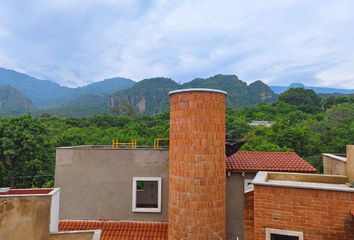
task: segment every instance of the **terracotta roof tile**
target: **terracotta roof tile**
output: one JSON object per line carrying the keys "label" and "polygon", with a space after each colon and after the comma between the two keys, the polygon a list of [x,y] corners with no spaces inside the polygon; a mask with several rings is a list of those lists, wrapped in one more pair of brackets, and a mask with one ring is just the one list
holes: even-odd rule
{"label": "terracotta roof tile", "polygon": [[112,221],[90,221],[68,220],[60,220],[59,223],[59,231],[91,230],[102,229],[101,240],[123,240],[127,239],[148,240],[168,240],[168,223],[162,222],[134,222]]}
{"label": "terracotta roof tile", "polygon": [[227,171],[234,172],[243,172],[266,171],[273,171],[296,172],[318,172],[315,168],[299,156],[294,152],[255,152],[239,151],[227,158],[226,164],[227,168]]}

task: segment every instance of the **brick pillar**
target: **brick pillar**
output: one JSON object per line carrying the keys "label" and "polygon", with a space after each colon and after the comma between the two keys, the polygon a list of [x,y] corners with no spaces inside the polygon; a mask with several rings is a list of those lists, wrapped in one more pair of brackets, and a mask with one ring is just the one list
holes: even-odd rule
{"label": "brick pillar", "polygon": [[225,106],[226,92],[208,89],[186,89],[170,92],[170,138],[169,161],[169,240],[182,239],[226,239],[226,199],[225,132]]}

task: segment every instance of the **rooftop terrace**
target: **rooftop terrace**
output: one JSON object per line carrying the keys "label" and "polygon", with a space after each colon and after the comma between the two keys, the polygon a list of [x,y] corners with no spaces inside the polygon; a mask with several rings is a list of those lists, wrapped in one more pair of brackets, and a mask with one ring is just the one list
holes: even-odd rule
{"label": "rooftop terrace", "polygon": [[159,146],[159,148],[155,148],[152,146],[139,146],[135,148],[131,148],[131,146],[125,146],[113,147],[110,145],[80,145],[76,146],[71,146],[61,147],[57,147],[57,149],[63,149],[88,150],[130,150],[149,150],[153,149],[158,150],[168,150],[168,146]]}
{"label": "rooftop terrace", "polygon": [[310,189],[328,190],[333,191],[337,191],[354,192],[354,188],[348,182],[348,177],[339,175],[310,174],[294,173],[289,173],[267,172],[259,172],[256,176],[252,183],[255,185],[273,186],[282,187],[303,188]]}

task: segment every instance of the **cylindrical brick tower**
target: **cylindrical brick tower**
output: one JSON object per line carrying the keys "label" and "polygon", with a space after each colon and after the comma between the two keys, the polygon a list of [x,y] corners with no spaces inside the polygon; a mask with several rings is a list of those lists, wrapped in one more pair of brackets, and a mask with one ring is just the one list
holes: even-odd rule
{"label": "cylindrical brick tower", "polygon": [[210,89],[184,89],[170,92],[170,138],[169,161],[169,240],[182,239],[226,239],[226,169],[225,164],[226,160],[225,147],[225,110],[226,92]]}

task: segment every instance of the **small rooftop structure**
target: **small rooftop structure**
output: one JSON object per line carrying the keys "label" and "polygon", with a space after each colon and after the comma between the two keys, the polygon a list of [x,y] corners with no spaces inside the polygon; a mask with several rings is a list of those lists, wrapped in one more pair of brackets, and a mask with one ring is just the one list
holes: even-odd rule
{"label": "small rooftop structure", "polygon": [[227,165],[227,171],[232,172],[247,172],[270,171],[295,172],[318,172],[317,169],[312,166],[294,152],[265,152],[243,151],[239,151],[227,158],[226,167]]}
{"label": "small rooftop structure", "polygon": [[261,240],[268,239],[294,239],[298,240],[307,239],[329,239],[354,240],[354,220],[353,216],[354,202],[354,188],[348,182],[348,176],[298,173],[258,172],[257,176],[252,182],[254,185],[254,190],[247,193],[245,200],[246,209],[244,213],[245,221],[245,239]]}
{"label": "small rooftop structure", "polygon": [[0,231],[0,239],[11,239],[16,240],[20,239],[33,240],[43,239],[54,240],[69,240],[73,239],[88,240],[100,240],[100,230],[95,230],[62,232],[58,232],[59,203],[60,188],[36,189],[20,189],[0,188],[1,216],[0,222],[1,226]]}
{"label": "small rooftop structure", "polygon": [[248,124],[248,125],[253,126],[258,126],[271,127],[274,123],[274,121],[256,121],[254,120],[249,123]]}
{"label": "small rooftop structure", "polygon": [[340,175],[344,175],[348,176],[348,182],[352,184],[354,184],[354,145],[347,145],[346,152],[345,154],[338,155],[326,153],[322,154],[323,158],[323,166],[324,172],[325,174]]}

